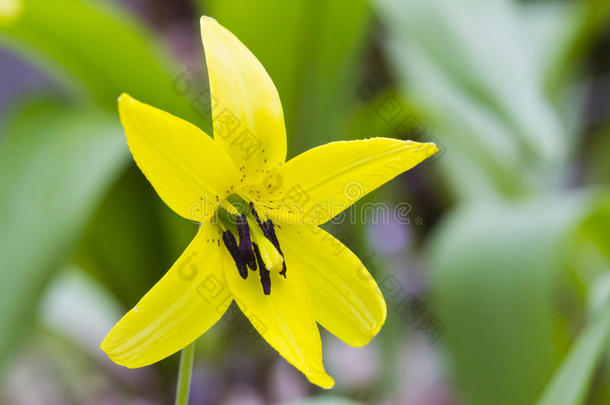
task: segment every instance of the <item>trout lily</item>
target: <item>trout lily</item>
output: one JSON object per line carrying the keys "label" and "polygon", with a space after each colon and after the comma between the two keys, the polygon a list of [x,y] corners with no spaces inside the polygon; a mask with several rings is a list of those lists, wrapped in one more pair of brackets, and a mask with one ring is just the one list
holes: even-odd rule
{"label": "trout lily", "polygon": [[193,125],[124,94],[118,99],[119,111],[129,148],[136,163],[164,202],[179,215],[200,224],[195,238],[165,275],[112,329],[100,346],[115,363],[132,368],[145,366],[158,361],[184,348],[213,326],[234,301],[264,339],[314,384],[330,389],[335,383],[324,369],[320,336],[317,323],[348,344],[357,347],[365,345],[377,334],[386,318],[386,304],[377,284],[354,253],[318,226],[333,218],[363,196],[436,152],[435,144],[384,138],[334,142],[312,149],[286,162],[286,135],[282,108],[276,88],[261,63],[234,35],[211,18],[202,16],[201,29],[209,80],[214,139]]}

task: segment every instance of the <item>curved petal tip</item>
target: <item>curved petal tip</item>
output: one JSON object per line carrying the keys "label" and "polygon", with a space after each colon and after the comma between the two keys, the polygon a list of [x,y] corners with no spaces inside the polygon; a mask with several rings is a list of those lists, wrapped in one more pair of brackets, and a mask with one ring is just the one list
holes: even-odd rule
{"label": "curved petal tip", "polygon": [[216,19],[212,17],[204,15],[202,15],[200,19],[200,24],[203,29],[205,23],[207,22],[209,23],[213,22],[214,23],[218,23]]}
{"label": "curved petal tip", "polygon": [[117,100],[118,102],[119,103],[127,101],[129,101],[133,102],[134,100],[129,94],[125,93],[121,93]]}
{"label": "curved petal tip", "polygon": [[321,375],[314,378],[307,377],[310,382],[324,389],[329,389],[333,388],[335,384],[334,379],[327,374],[323,375]]}

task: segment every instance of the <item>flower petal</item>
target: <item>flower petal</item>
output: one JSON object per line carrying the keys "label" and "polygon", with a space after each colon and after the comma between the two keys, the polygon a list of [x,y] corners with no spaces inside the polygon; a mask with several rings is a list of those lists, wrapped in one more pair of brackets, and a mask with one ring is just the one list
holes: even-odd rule
{"label": "flower petal", "polygon": [[244,167],[245,184],[256,183],[264,177],[269,169],[284,163],[286,156],[286,136],[282,106],[275,86],[264,68],[252,53],[229,31],[212,18],[203,16],[201,20],[202,37],[210,84],[214,138],[233,159],[237,167]]}
{"label": "flower petal", "polygon": [[218,242],[220,236],[217,227],[211,224],[202,224],[200,230],[186,250],[166,274],[112,329],[100,346],[115,363],[131,368],[146,366],[162,359],[182,349],[200,336],[218,321],[232,301],[232,295],[225,281],[221,251]]}
{"label": "flower petal", "polygon": [[278,238],[285,255],[293,261],[288,269],[288,277],[292,277],[292,267],[295,261],[302,270],[309,288],[311,300],[317,320],[322,326],[349,345],[358,347],[366,345],[378,332],[386,319],[386,303],[378,286],[361,261],[345,246],[330,234],[316,226],[282,225],[277,230]]}
{"label": "flower petal", "polygon": [[119,112],[126,135],[129,148],[137,164],[164,202],[179,215],[198,222],[203,222],[211,217],[217,195],[221,201],[228,195],[231,186],[239,183],[239,174],[230,158],[213,140],[197,127],[168,113],[138,101],[124,93],[119,99]]}
{"label": "flower petal", "polygon": [[[252,324],[268,343],[274,348],[290,363],[306,375],[309,381],[324,388],[331,388],[334,384],[333,379],[326,374],[322,361],[322,352],[320,334],[313,315],[306,285],[302,279],[299,268],[291,268],[291,275],[285,279],[276,272],[271,272],[271,291],[270,295],[264,295],[260,280],[254,272],[245,280],[240,277],[232,259],[228,253],[225,255],[226,265],[226,276],[227,282],[241,311],[247,316]],[[287,259],[289,267],[291,262]]]}
{"label": "flower petal", "polygon": [[265,193],[264,189],[252,191],[252,196],[257,198],[260,206],[266,206],[268,210],[260,209],[277,222],[297,221],[307,224],[320,224],[326,222],[340,213],[362,197],[403,172],[413,167],[436,152],[438,148],[433,143],[420,143],[387,138],[372,138],[364,140],[332,142],[309,150],[287,162],[281,171],[275,187],[269,187],[271,192]]}

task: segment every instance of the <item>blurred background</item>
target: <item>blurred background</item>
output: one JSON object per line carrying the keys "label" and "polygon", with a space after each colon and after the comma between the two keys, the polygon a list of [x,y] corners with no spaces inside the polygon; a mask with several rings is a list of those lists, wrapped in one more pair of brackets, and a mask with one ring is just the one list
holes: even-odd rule
{"label": "blurred background", "polygon": [[[259,337],[235,308],[198,341],[190,404],[444,405],[463,404],[610,404],[610,4],[607,0],[539,1],[477,0],[255,0],[116,0],[0,0],[0,404],[164,404],[173,402],[179,356],[133,371],[112,364],[98,346],[109,329],[166,271],[194,235],[197,226],[180,218],[164,205],[129,157],[115,102],[122,91],[190,121],[212,134],[211,124],[192,104],[207,82],[199,30],[199,15],[211,15],[237,35],[263,63],[279,90],[285,112],[290,157],[328,141],[384,136],[438,143],[441,153],[371,194],[351,209],[359,221],[335,221],[325,226],[359,255],[379,283],[388,303],[388,320],[378,336],[365,348],[350,348],[322,329],[326,367],[337,383],[331,393],[314,388]],[[388,218],[360,214],[364,203],[383,202]]]}

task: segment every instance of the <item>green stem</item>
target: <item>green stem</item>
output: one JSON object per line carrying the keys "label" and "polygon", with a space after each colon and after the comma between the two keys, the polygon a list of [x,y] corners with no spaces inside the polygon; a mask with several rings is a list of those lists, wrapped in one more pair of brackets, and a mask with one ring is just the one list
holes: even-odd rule
{"label": "green stem", "polygon": [[192,368],[193,365],[196,341],[193,342],[182,350],[180,359],[180,363],[176,396],[175,405],[188,405]]}

